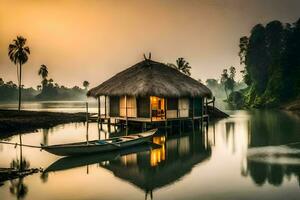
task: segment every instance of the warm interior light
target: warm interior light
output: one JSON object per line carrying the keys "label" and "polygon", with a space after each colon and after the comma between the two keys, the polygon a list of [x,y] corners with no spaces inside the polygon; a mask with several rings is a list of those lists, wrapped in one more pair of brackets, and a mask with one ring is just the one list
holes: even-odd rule
{"label": "warm interior light", "polygon": [[161,136],[157,137],[153,137],[153,143],[161,145],[161,148],[151,150],[150,153],[150,165],[153,166],[157,166],[158,164],[166,159],[165,156],[165,136]]}

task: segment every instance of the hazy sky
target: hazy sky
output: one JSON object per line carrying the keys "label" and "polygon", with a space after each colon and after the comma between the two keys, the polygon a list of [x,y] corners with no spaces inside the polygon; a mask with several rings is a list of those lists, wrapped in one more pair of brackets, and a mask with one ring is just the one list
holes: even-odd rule
{"label": "hazy sky", "polygon": [[264,23],[277,19],[283,22],[295,22],[300,16],[300,0],[200,0],[196,1],[188,0],[177,1],[173,0],[149,1],[144,0],[134,1],[125,0],[95,1],[88,0],[76,1],[60,1],[56,0],[44,1],[18,1],[10,0],[6,1],[0,0],[0,76],[6,81],[11,80],[16,81],[16,68],[9,60],[7,53],[8,44],[18,35],[25,36],[32,51],[29,60],[24,66],[24,72],[23,81],[26,86],[36,86],[41,81],[37,74],[39,68],[42,63],[49,67],[49,77],[54,79],[54,81],[67,86],[77,85],[81,86],[83,80],[87,80],[94,86],[104,81],[116,73],[142,60],[144,53],[152,52],[152,59],[162,62],[175,62],[176,58],[183,57],[189,61],[192,67],[192,77],[204,80],[208,78],[219,78],[221,72],[224,67],[236,66],[240,72],[238,53],[238,43],[241,36],[248,35],[251,28],[258,23]]}

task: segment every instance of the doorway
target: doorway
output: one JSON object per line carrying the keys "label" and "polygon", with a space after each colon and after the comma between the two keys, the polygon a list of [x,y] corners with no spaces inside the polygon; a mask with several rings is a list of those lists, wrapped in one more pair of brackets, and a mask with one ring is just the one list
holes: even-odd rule
{"label": "doorway", "polygon": [[163,98],[152,96],[150,98],[151,110],[152,118],[157,119],[165,119],[165,99]]}

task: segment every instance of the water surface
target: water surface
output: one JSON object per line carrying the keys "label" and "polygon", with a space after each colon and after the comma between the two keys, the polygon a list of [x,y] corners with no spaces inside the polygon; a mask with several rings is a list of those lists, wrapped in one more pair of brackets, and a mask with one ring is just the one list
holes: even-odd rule
{"label": "water surface", "polygon": [[[153,139],[154,143],[161,144],[160,148],[150,150],[145,147],[140,147],[127,152],[104,154],[73,159],[66,159],[35,149],[23,147],[22,155],[26,162],[26,167],[43,168],[48,173],[38,173],[24,178],[5,182],[0,188],[0,199],[80,199],[171,199],[287,199],[298,199],[300,194],[300,164],[297,160],[299,156],[296,152],[300,149],[297,145],[289,147],[289,153],[272,157],[277,162],[268,162],[269,155],[265,155],[264,159],[254,159],[260,148],[270,148],[280,153],[283,145],[300,142],[300,118],[290,113],[275,111],[232,111],[230,118],[210,123],[207,130],[191,132],[186,130],[180,133],[176,130],[171,130],[167,133],[163,131]],[[44,144],[54,144],[87,140],[85,123],[74,123],[70,124],[60,125],[50,129],[41,129],[36,132],[21,135],[23,143],[35,145]],[[8,145],[0,144],[0,167],[8,167],[20,159],[20,148]],[[104,138],[118,134],[123,134],[111,127],[112,134],[107,133],[107,127],[104,127],[104,131],[98,131],[97,124],[93,123],[89,125],[88,139]],[[14,136],[6,139],[12,142],[19,142],[19,136]]]}

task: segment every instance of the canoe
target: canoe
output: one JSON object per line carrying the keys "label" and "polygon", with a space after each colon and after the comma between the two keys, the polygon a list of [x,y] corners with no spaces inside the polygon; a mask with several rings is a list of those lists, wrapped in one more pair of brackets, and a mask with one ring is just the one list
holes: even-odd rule
{"label": "canoe", "polygon": [[45,146],[41,146],[42,149],[50,153],[61,156],[75,156],[79,155],[97,153],[113,151],[131,147],[137,145],[142,144],[149,141],[157,131],[157,129],[153,129],[146,132],[131,135],[116,137],[108,139],[102,140],[95,140],[86,142],[82,142],[63,144]]}
{"label": "canoe", "polygon": [[148,143],[150,144],[142,144],[131,147],[125,149],[114,151],[102,153],[86,155],[76,156],[63,157],[59,159],[46,168],[43,172],[44,173],[54,172],[66,170],[84,166],[91,165],[98,163],[102,163],[101,162],[114,160],[122,156],[143,152],[149,151],[152,149],[156,149],[161,147],[162,146],[152,143]]}

